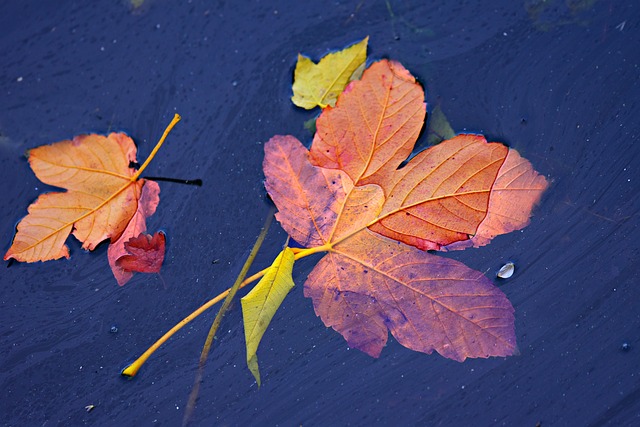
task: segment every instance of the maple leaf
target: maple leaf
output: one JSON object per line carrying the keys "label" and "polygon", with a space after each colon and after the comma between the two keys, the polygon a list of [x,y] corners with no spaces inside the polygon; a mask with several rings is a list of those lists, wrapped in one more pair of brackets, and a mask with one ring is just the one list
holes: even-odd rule
{"label": "maple leaf", "polygon": [[298,54],[298,60],[294,74],[293,93],[292,100],[295,105],[307,109],[311,109],[317,106],[324,108],[328,105],[334,106],[339,95],[349,82],[360,78],[364,69],[368,39],[367,37],[361,41],[343,50],[326,55],[316,65],[310,58]]}
{"label": "maple leaf", "polygon": [[[417,154],[403,168],[397,168],[411,154],[425,116],[424,91],[401,64],[384,60],[372,65],[359,81],[351,83],[340,96],[335,108],[327,108],[318,119],[316,136],[309,151],[293,136],[275,136],[265,146],[265,185],[278,209],[277,218],[291,237],[305,247],[296,256],[328,251],[310,274],[304,286],[305,295],[312,298],[315,310],[325,324],[339,331],[351,345],[377,358],[386,342],[389,331],[406,347],[427,353],[434,351],[459,362],[468,357],[507,356],[516,352],[513,309],[506,296],[481,274],[456,261],[425,253],[422,249],[438,249],[473,236],[488,217],[489,207],[501,218],[523,217],[512,213],[513,205],[507,202],[511,193],[505,173],[500,174],[510,152],[503,144],[490,143],[478,135],[459,135]],[[527,209],[526,220],[547,182],[530,168],[536,186],[517,189]],[[502,233],[527,224],[515,222],[506,227],[501,221],[491,219],[487,236]],[[492,192],[498,178],[503,176],[502,191]]]}
{"label": "maple leaf", "polygon": [[66,189],[66,192],[52,192],[43,194],[28,208],[29,214],[18,223],[16,236],[4,259],[12,258],[25,262],[45,261],[69,256],[68,248],[64,243],[71,232],[81,242],[84,249],[92,250],[105,239],[117,239],[126,227],[136,210],[144,180],[130,181],[137,171],[128,165],[136,160],[136,148],[131,138],[122,133],[112,133],[107,136],[93,134],[76,136],[72,139],[32,149],[28,154],[29,164],[38,178],[44,183]]}
{"label": "maple leaf", "polygon": [[[93,134],[77,136],[71,139],[35,148],[28,152],[29,163],[36,176],[45,183],[68,191],[41,194],[28,208],[28,215],[17,224],[17,231],[11,246],[4,257],[5,261],[11,258],[24,262],[46,261],[70,256],[65,241],[71,233],[81,242],[84,249],[91,250],[108,238],[113,245],[109,250],[110,263],[116,277],[121,285],[130,278],[129,273],[116,266],[118,258],[127,253],[126,242],[146,230],[145,219],[154,212],[159,201],[159,187],[157,183],[139,178],[164,142],[168,134],[181,118],[176,114],[145,162],[137,170],[130,166],[136,162],[136,147],[132,139],[123,133],[112,133],[107,136]],[[164,235],[161,242],[155,236],[152,242],[154,247],[145,248],[147,258],[156,258],[153,270],[158,261],[161,265],[164,254]],[[129,251],[135,251],[138,258],[142,255],[135,242],[129,245]]]}

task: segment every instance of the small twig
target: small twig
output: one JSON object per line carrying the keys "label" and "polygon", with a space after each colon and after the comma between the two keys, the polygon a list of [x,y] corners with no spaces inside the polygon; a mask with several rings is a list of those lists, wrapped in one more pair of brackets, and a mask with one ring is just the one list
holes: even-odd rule
{"label": "small twig", "polygon": [[155,177],[145,176],[141,178],[154,181],[159,181],[170,182],[188,185],[200,186],[204,185],[202,179],[198,179],[190,180],[174,178],[162,177]]}
{"label": "small twig", "polygon": [[201,382],[204,375],[204,367],[210,351],[213,340],[224,316],[234,297],[244,280],[264,240],[269,229],[275,213],[275,207],[271,207],[268,214],[262,229],[234,284],[230,289],[221,307],[214,320],[202,350],[196,375],[193,387],[189,397],[183,421],[183,427],[188,424],[195,408]]}

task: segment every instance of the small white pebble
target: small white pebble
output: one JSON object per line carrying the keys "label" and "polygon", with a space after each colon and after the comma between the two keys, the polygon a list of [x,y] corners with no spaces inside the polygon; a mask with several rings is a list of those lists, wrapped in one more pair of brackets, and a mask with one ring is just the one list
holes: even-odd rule
{"label": "small white pebble", "polygon": [[500,268],[500,269],[497,274],[497,277],[504,279],[511,278],[515,270],[515,266],[513,262],[509,262]]}

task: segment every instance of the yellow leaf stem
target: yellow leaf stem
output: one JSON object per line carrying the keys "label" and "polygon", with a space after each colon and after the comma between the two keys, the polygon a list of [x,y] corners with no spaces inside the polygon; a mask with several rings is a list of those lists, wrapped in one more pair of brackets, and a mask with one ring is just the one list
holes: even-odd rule
{"label": "yellow leaf stem", "polygon": [[[201,306],[174,326],[152,345],[139,357],[131,364],[121,371],[122,376],[134,377],[139,370],[152,354],[177,332],[207,310],[228,296],[232,290],[234,294],[239,289],[261,278],[268,270],[268,268],[258,272],[248,278],[244,279],[265,237],[271,223],[274,212],[272,208],[269,213],[261,232],[253,246],[252,250],[232,287],[224,291]],[[210,331],[202,351],[200,361],[200,366],[203,366],[206,361],[210,346],[223,314],[231,300],[229,299],[227,305],[223,306],[211,327]]]}

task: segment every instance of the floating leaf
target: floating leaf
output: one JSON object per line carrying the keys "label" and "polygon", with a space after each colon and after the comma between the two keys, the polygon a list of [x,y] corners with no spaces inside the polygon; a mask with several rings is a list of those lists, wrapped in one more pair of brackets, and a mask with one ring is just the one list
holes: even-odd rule
{"label": "floating leaf", "polygon": [[36,201],[28,207],[29,214],[18,223],[16,237],[3,259],[13,258],[25,262],[45,261],[69,256],[68,248],[64,243],[71,232],[81,242],[84,249],[92,250],[105,239],[117,240],[136,211],[144,180],[133,180],[136,170],[129,166],[136,158],[136,148],[131,138],[121,133],[112,133],[107,136],[93,134],[77,136],[73,139],[31,149],[28,154],[29,162],[37,177],[44,183],[66,189],[66,192],[53,192],[40,195]]}
{"label": "floating leaf", "polygon": [[317,106],[324,108],[329,105],[334,106],[340,92],[341,94],[349,82],[360,78],[364,69],[368,39],[367,37],[361,41],[341,51],[332,53],[325,56],[316,64],[306,56],[299,55],[294,75],[293,92],[292,100],[295,105],[307,109],[311,109]]}
{"label": "floating leaf", "polygon": [[[475,234],[479,224],[484,219],[491,189],[508,151],[507,147],[497,143],[487,144],[483,137],[474,135],[461,135],[416,155],[403,169],[397,169],[410,154],[424,121],[425,110],[424,93],[413,77],[400,64],[382,61],[371,66],[367,71],[367,77],[342,96],[339,107],[325,111],[317,121],[318,129],[310,151],[313,163],[324,168],[339,169],[347,173],[357,187],[372,182],[383,188],[386,198],[379,220],[372,228],[376,232],[423,249],[436,249]],[[365,110],[359,105],[368,105]]]}
{"label": "floating leaf", "polygon": [[[306,248],[307,253],[328,252],[309,275],[304,287],[305,295],[312,298],[315,310],[325,324],[339,331],[351,345],[377,358],[386,342],[388,330],[406,347],[427,353],[434,351],[460,362],[469,357],[507,356],[516,352],[513,309],[503,293],[481,274],[458,262],[426,253],[420,249],[437,249],[474,236],[485,219],[494,196],[492,190],[510,151],[503,144],[489,143],[479,135],[460,135],[415,155],[402,169],[397,168],[411,153],[423,123],[425,111],[423,90],[399,63],[380,61],[372,66],[342,94],[336,107],[324,110],[317,122],[317,133],[309,152],[292,136],[275,136],[265,146],[265,185],[278,209],[277,218],[290,236]],[[542,191],[538,186],[527,192],[525,205],[532,207]],[[500,205],[502,215],[512,216],[512,207]]]}
{"label": "floating leaf", "polygon": [[[126,251],[127,242],[146,230],[145,219],[154,212],[159,202],[159,187],[157,183],[139,178],[163,144],[172,128],[180,121],[180,116],[176,113],[146,161],[136,171],[136,147],[132,139],[123,133],[112,133],[107,136],[93,134],[77,136],[73,139],[35,148],[29,151],[28,157],[30,165],[37,177],[44,183],[68,190],[42,194],[28,209],[28,215],[19,222],[14,240],[4,258],[27,262],[46,261],[70,256],[65,242],[71,232],[81,242],[84,249],[92,250],[104,240],[110,239],[112,245],[109,249],[108,256],[111,267],[120,285],[130,279],[131,271],[156,270],[164,258],[164,235],[149,241],[154,247],[139,248],[134,242],[130,247],[136,254]],[[121,257],[128,254],[138,258],[143,255],[148,259],[129,271],[116,265]]]}
{"label": "floating leaf", "polygon": [[308,120],[303,123],[303,127],[312,134],[315,134],[316,132],[316,123],[317,117],[314,117]]}
{"label": "floating leaf", "polygon": [[247,365],[254,376],[258,385],[261,383],[256,352],[262,337],[277,310],[288,293],[293,287],[292,271],[294,263],[294,255],[292,250],[286,247],[277,257],[257,285],[245,296],[241,299],[247,352]]}

